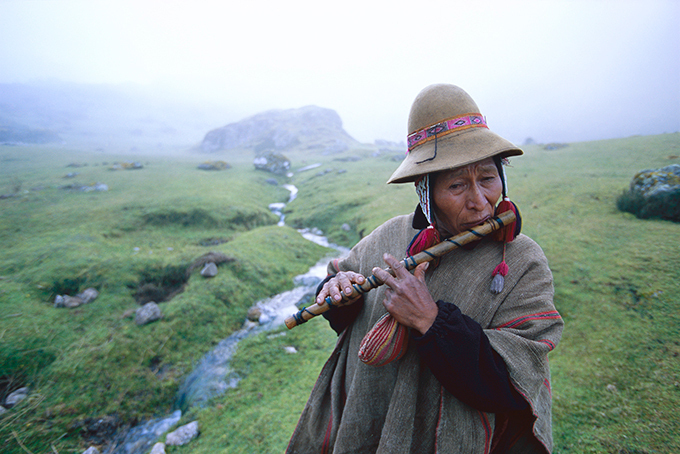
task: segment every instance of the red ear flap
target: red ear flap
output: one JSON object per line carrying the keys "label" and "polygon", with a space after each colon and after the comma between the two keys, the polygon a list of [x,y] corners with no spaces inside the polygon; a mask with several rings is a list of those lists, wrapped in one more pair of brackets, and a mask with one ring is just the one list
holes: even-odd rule
{"label": "red ear flap", "polygon": [[516,216],[516,220],[510,224],[493,233],[493,238],[498,241],[507,242],[513,241],[521,232],[521,216],[518,207],[512,202],[508,198],[504,198],[497,206],[495,212],[496,216],[508,211],[513,211]]}
{"label": "red ear flap", "polygon": [[412,256],[422,251],[431,247],[440,242],[439,234],[437,230],[434,226],[435,225],[431,225],[426,228],[420,231],[418,235],[414,239],[408,249],[408,254]]}

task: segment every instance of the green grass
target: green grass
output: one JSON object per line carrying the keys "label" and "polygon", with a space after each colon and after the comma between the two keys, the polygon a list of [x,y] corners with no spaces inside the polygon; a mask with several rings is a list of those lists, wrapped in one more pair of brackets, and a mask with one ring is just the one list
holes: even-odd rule
{"label": "green grass", "polygon": [[[116,414],[125,425],[170,411],[179,385],[195,363],[221,339],[241,326],[247,309],[256,301],[292,287],[292,277],[305,271],[327,251],[303,239],[293,228],[275,226],[278,219],[268,211],[267,204],[288,199],[288,191],[263,182],[271,176],[242,163],[222,172],[197,171],[198,157],[146,160],[144,169],[112,172],[92,155],[45,148],[6,147],[0,150],[3,166],[0,193],[22,184],[17,196],[2,200],[0,283],[0,384],[3,396],[20,386],[30,386],[31,397],[0,420],[0,438],[10,452],[57,450],[61,452],[82,452],[87,445],[78,426],[87,419]],[[138,307],[133,296],[141,283],[178,281],[187,280],[183,292],[161,305],[164,317],[161,321],[139,328],[125,313]],[[60,189],[68,162],[86,162],[90,165],[78,168],[80,182],[106,182],[109,192],[85,193]],[[187,275],[193,262],[209,251],[221,252],[233,260],[222,265],[218,277],[208,280],[198,275],[198,269]],[[51,305],[56,294],[74,294],[90,286],[101,292],[96,302],[74,309],[56,309]],[[224,242],[209,247],[201,246],[204,240],[217,238]]]}
{"label": "green grass", "polygon": [[[81,452],[87,446],[77,422],[116,413],[128,424],[169,411],[180,381],[204,353],[241,324],[247,308],[257,300],[291,286],[290,278],[313,264],[326,251],[303,240],[291,227],[278,228],[266,205],[287,199],[287,190],[263,182],[271,176],[254,170],[246,157],[218,156],[235,167],[221,172],[202,172],[194,169],[205,157],[180,155],[163,158],[143,157],[144,170],[110,172],[100,162],[128,159],[47,148],[7,147],[0,149],[0,193],[18,192],[18,196],[0,201],[0,307],[0,386],[30,385],[32,397],[0,419],[0,438],[9,453],[32,452]],[[551,356],[555,453],[680,453],[680,421],[675,413],[680,404],[680,223],[640,219],[616,209],[616,200],[638,170],[669,165],[680,148],[680,133],[573,144],[552,152],[533,145],[508,170],[511,197],[523,211],[524,231],[544,248],[555,277],[555,303],[565,319],[564,339]],[[243,378],[238,387],[183,416],[183,422],[199,419],[202,435],[186,447],[167,447],[169,453],[282,453],[319,372],[334,345],[335,335],[319,318],[282,336],[263,334],[242,342],[232,364]],[[384,185],[398,164],[389,154],[371,158],[369,148],[350,151],[359,161],[338,161],[336,156],[307,156],[298,151],[287,154],[295,169],[320,161],[320,168],[296,174],[291,181],[301,189],[297,199],[287,206],[287,225],[322,228],[335,243],[351,245],[389,217],[411,211],[418,200],[411,185]],[[140,328],[122,314],[136,306],[133,295],[140,281],[169,279],[183,273],[199,256],[213,249],[236,260],[221,266],[219,276],[209,281],[192,272],[183,292],[163,305],[164,319]],[[54,309],[50,302],[58,291],[96,286],[102,293],[93,304],[73,310]],[[79,193],[57,189],[67,172],[76,170],[82,183],[102,181],[111,187],[107,193]],[[88,167],[65,169],[71,161],[89,162]],[[212,238],[225,242],[209,247],[199,245]],[[287,354],[283,347],[293,345],[299,353]]]}
{"label": "green grass", "polygon": [[553,152],[529,147],[526,158],[517,160],[511,175],[512,196],[523,210],[526,232],[543,246],[555,276],[556,304],[565,319],[565,332],[560,346],[551,356],[554,399],[554,433],[558,452],[677,452],[680,448],[680,423],[674,410],[680,405],[680,368],[678,364],[680,321],[680,224],[664,221],[641,220],[616,210],[616,199],[638,170],[667,166],[680,147],[680,134],[655,136],[575,144]]}

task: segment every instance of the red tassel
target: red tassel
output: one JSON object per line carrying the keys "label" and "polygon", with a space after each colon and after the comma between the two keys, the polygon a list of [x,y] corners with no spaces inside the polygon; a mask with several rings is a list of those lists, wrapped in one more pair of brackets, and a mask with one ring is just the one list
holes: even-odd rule
{"label": "red tassel", "polygon": [[440,242],[439,234],[436,228],[432,224],[425,229],[420,232],[413,242],[408,252],[411,256],[431,247]]}
{"label": "red tassel", "polygon": [[504,259],[500,264],[496,266],[492,273],[492,276],[497,276],[495,275],[500,274],[501,276],[505,276],[507,275],[509,271],[509,267],[505,261]]}
{"label": "red tassel", "polygon": [[[517,220],[493,233],[493,237],[495,240],[505,242],[512,242],[516,236]],[[508,211],[513,211],[518,219],[519,217],[519,213],[516,204],[512,203],[506,196],[498,205],[495,212],[496,216]]]}
{"label": "red tassel", "polygon": [[497,294],[502,293],[504,286],[504,277],[509,273],[509,267],[505,260],[506,246],[506,242],[503,245],[503,259],[501,263],[495,267],[492,273],[492,277],[493,277],[490,289],[492,293]]}

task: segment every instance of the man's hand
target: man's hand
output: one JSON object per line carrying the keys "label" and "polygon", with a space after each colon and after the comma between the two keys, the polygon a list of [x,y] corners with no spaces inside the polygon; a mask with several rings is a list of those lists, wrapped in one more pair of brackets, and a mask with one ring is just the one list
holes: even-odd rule
{"label": "man's hand", "polygon": [[397,277],[378,267],[373,269],[373,274],[388,286],[383,303],[388,312],[401,324],[416,329],[421,335],[426,333],[434,322],[438,313],[438,308],[425,284],[425,275],[429,262],[422,263],[415,268],[413,275],[405,269],[402,263],[389,254],[384,254],[384,260],[392,269]]}
{"label": "man's hand", "polygon": [[329,295],[334,303],[340,302],[344,293],[346,297],[352,294],[352,284],[362,285],[365,281],[365,277],[361,274],[350,271],[345,272],[339,272],[332,278],[326,282],[317,296],[316,301],[317,304],[321,304]]}

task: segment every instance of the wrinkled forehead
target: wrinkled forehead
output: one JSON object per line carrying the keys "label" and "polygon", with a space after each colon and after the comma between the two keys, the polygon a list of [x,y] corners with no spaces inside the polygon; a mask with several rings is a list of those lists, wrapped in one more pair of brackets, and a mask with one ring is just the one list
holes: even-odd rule
{"label": "wrinkled forehead", "polygon": [[433,175],[438,179],[448,179],[457,177],[463,175],[485,172],[490,172],[498,174],[498,169],[492,157],[471,163],[467,165],[451,169],[438,172]]}

